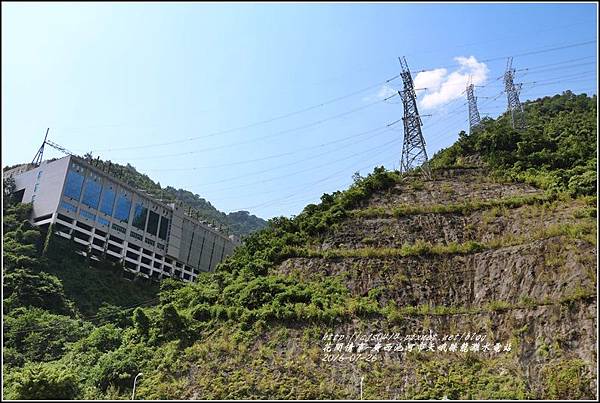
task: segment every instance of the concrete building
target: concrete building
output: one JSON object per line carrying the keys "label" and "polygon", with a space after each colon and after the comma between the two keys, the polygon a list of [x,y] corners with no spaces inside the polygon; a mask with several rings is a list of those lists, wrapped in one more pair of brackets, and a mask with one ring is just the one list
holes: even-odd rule
{"label": "concrete building", "polygon": [[57,234],[74,241],[79,253],[97,260],[102,257],[123,264],[126,278],[134,278],[135,274],[159,280],[166,277],[180,278],[185,281],[193,281],[201,271],[214,271],[216,265],[233,251],[239,242],[232,236],[227,236],[211,226],[187,215],[182,205],[175,203],[166,204],[110,175],[74,155],[51,161],[43,161],[39,166],[28,164],[15,167],[3,173],[4,178],[14,177],[18,197],[23,203],[33,203],[32,223],[41,226],[53,225]]}

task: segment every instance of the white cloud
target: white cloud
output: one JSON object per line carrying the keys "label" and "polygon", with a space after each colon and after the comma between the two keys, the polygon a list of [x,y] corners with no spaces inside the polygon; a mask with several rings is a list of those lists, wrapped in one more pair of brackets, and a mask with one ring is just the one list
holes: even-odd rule
{"label": "white cloud", "polygon": [[388,98],[389,97],[395,94],[397,94],[397,92],[398,91],[386,84],[384,84],[379,90],[377,94],[377,98],[382,99]]}
{"label": "white cloud", "polygon": [[414,80],[414,85],[415,89],[427,88],[431,90],[438,90],[444,79],[444,77],[447,73],[447,69],[443,68],[435,69],[418,73]]}
{"label": "white cloud", "polygon": [[415,88],[427,88],[427,91],[420,101],[420,106],[424,109],[432,109],[443,105],[462,96],[470,76],[474,85],[482,84],[486,81],[489,70],[485,64],[477,61],[474,56],[466,57],[461,56],[454,59],[460,66],[457,70],[448,74],[447,70],[442,68],[426,71],[418,73],[414,80]]}
{"label": "white cloud", "polygon": [[387,84],[383,84],[376,93],[373,93],[362,98],[362,100],[366,102],[370,102],[376,100],[382,100],[397,94],[398,90],[394,88]]}

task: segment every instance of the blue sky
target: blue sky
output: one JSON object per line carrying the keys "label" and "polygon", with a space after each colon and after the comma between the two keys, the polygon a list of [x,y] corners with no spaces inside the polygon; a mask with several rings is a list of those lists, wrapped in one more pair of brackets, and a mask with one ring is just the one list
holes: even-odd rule
{"label": "blue sky", "polygon": [[[38,4],[2,3],[2,165],[31,161],[48,126],[51,140],[80,155],[91,150],[93,155],[121,163],[128,162],[160,183],[196,192],[224,212],[247,210],[262,217],[298,214],[307,203],[318,202],[321,194],[347,188],[355,171],[365,175],[378,165],[398,168],[402,141],[401,124],[385,127],[403,116],[399,97],[383,100],[401,86],[399,79],[384,83],[399,73],[398,56],[406,56],[417,85],[428,89],[419,91],[420,112],[425,116],[423,130],[429,154],[454,143],[460,130],[468,129],[463,83],[469,75],[477,85],[480,114],[495,117],[507,107],[500,77],[506,68],[506,56],[513,55],[518,82],[524,82],[521,101],[567,90],[596,94],[597,72],[597,30],[597,6],[593,4],[229,4],[178,3]],[[45,157],[61,157],[60,152],[47,147]]]}

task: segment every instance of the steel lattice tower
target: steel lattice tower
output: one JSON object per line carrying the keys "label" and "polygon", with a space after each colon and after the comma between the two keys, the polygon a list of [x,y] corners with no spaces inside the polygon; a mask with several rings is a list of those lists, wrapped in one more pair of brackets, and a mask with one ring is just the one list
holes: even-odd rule
{"label": "steel lattice tower", "polygon": [[508,111],[511,115],[512,128],[517,129],[524,129],[526,126],[523,108],[519,99],[519,95],[521,88],[521,84],[514,84],[514,78],[515,70],[512,66],[512,57],[509,57],[507,64],[507,68],[504,77],[505,91],[507,95],[508,107]]}
{"label": "steel lattice tower", "polygon": [[470,82],[466,89],[466,95],[467,93],[469,115],[470,131],[471,134],[479,128],[481,123],[480,119],[480,115],[477,106],[477,99],[474,95],[474,85]]}
{"label": "steel lattice tower", "polygon": [[404,135],[403,146],[400,164],[400,171],[404,173],[409,171],[421,165],[425,172],[428,173],[428,159],[425,145],[425,141],[421,131],[422,122],[417,107],[416,94],[411,74],[405,58],[399,58],[402,71],[400,75],[403,81],[403,90],[398,92],[402,100],[404,108],[404,115],[402,119],[404,124]]}

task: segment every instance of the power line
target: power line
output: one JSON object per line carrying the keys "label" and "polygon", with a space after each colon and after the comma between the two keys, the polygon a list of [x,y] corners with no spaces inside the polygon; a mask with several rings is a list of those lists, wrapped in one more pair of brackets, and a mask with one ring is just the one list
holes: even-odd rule
{"label": "power line", "polygon": [[399,140],[394,138],[393,140],[369,149],[356,153],[349,155],[343,158],[335,159],[319,165],[315,165],[301,170],[270,178],[250,183],[246,183],[244,184],[217,189],[213,189],[213,191],[220,191],[232,189],[238,189],[244,187],[252,186],[258,184],[269,182],[280,179],[286,179],[294,175],[305,172],[317,169],[357,156],[373,150],[377,150],[390,145]]}
{"label": "power line", "polygon": [[[521,75],[530,74],[536,74],[542,71],[548,71],[566,69],[593,64],[596,64],[596,62],[591,62],[587,63],[583,63],[570,65],[566,66],[562,66],[536,71],[536,68],[544,67],[546,65],[540,65],[535,68],[524,68],[514,70],[517,72],[525,72]],[[443,88],[454,87],[461,87],[466,84],[459,82],[452,84],[443,84]],[[486,87],[491,88],[495,86],[495,82],[491,81],[486,84],[482,85],[475,85],[475,87]],[[427,92],[432,90],[432,88],[425,87],[416,89],[416,91],[422,91]],[[553,66],[558,63],[551,63],[547,65]],[[496,78],[498,80],[504,77],[503,75]],[[435,90],[439,90],[436,87]]]}
{"label": "power line", "polygon": [[196,136],[185,139],[178,140],[167,142],[151,144],[147,144],[142,146],[137,146],[103,149],[91,150],[95,152],[112,151],[138,149],[142,149],[175,144],[216,136],[228,133],[255,127],[300,114],[326,105],[331,104],[350,97],[391,82],[400,76],[398,75],[391,78],[350,93],[298,110],[280,115],[275,117],[255,122],[245,125],[223,130],[200,136]]}
{"label": "power line", "polygon": [[[247,206],[240,209],[245,210],[251,208],[260,207],[264,207],[275,204],[280,205],[287,204],[282,202],[287,199],[287,203],[301,201],[299,200],[289,200],[294,196],[302,195],[302,192],[295,192],[283,198],[273,199],[267,201],[253,206]],[[317,183],[322,183],[332,178],[338,177],[340,173],[347,174],[349,168],[345,168],[315,182],[307,182],[293,187],[302,189],[313,188]],[[444,139],[456,136],[456,133],[453,132],[445,135],[437,135],[433,137],[437,139]],[[438,120],[437,123],[447,122],[456,120],[456,116],[451,118]],[[484,103],[491,103],[500,96],[504,92],[502,92],[493,99],[487,101]],[[435,147],[439,146],[439,142],[434,146]],[[239,193],[234,197],[239,198]],[[281,190],[281,188],[277,188],[277,192]],[[468,120],[461,120],[464,122],[468,122]],[[261,194],[265,194],[263,191]]]}
{"label": "power line", "polygon": [[569,80],[571,79],[580,77],[588,75],[595,75],[597,71],[593,71],[591,70],[589,71],[579,72],[571,75],[546,78],[542,80],[538,80],[526,82],[522,83],[525,84],[533,84],[551,81],[556,80],[563,82],[566,81],[575,81],[573,80]]}
{"label": "power line", "polygon": [[[549,52],[587,45],[591,44],[596,43],[596,40],[590,40],[588,41],[573,43],[566,45],[549,48],[545,48],[526,52],[503,56],[499,56],[486,59],[478,60],[479,63],[486,63],[496,61],[505,60],[510,57],[514,58]],[[455,63],[449,65],[432,68],[421,68],[416,72],[423,72],[441,68],[448,68],[457,67],[461,65],[459,63]]]}
{"label": "power line", "polygon": [[[502,41],[509,37],[522,36],[522,34],[514,34],[508,35],[502,37],[498,37],[494,39],[483,41],[474,42],[466,44],[452,46],[450,49],[462,48],[471,46],[490,43],[495,42]],[[536,33],[551,31],[562,29],[574,26],[580,26],[582,22],[572,23],[565,25],[550,27],[535,31],[529,33],[529,35]],[[440,51],[438,50],[429,50],[429,51],[414,53],[409,56],[420,54],[435,53]],[[446,47],[442,50],[448,50],[449,48]]]}
{"label": "power line", "polygon": [[239,141],[232,143],[200,149],[192,151],[178,153],[150,156],[138,158],[128,158],[128,160],[136,160],[151,159],[164,158],[187,155],[191,155],[207,151],[211,151],[231,147],[236,147],[242,144],[248,144],[253,143],[259,140],[276,137],[282,134],[298,131],[317,126],[328,121],[352,114],[372,106],[384,102],[398,94],[395,94],[384,99],[369,103],[362,106],[326,118],[293,128],[280,131],[263,136],[243,141]]}
{"label": "power line", "polygon": [[347,141],[355,138],[364,136],[368,134],[373,134],[390,126],[390,124],[381,126],[354,134],[343,138],[312,146],[300,148],[289,152],[271,155],[266,157],[242,161],[238,161],[230,163],[196,167],[184,168],[170,168],[148,169],[146,170],[159,171],[174,171],[203,169],[219,167],[224,167],[253,162],[257,162],[269,159],[278,158],[278,157],[296,154],[303,151],[319,148],[338,143]]}
{"label": "power line", "polygon": [[[446,47],[435,50],[428,50],[410,53],[405,56],[411,57],[423,54],[437,53],[441,50],[445,51],[455,49],[501,41],[511,37],[519,36],[522,34],[513,34],[482,41],[480,41]],[[579,20],[579,22],[573,22],[569,24],[554,26],[532,31],[528,34],[530,35],[542,32],[554,31],[575,26],[580,26],[584,23],[589,22],[586,20]],[[330,78],[319,82],[320,83],[331,81],[339,81],[341,78]],[[353,69],[352,71],[363,71],[369,68],[365,66],[357,69]],[[386,61],[382,59],[377,63],[382,63]],[[335,77],[343,77],[339,75]]]}
{"label": "power line", "polygon": [[[356,162],[353,162],[352,164],[341,169],[335,172],[331,173],[327,176],[320,179],[316,181],[312,181],[304,184],[304,186],[300,189],[305,190],[300,192],[297,191],[289,195],[282,198],[272,199],[254,206],[247,206],[240,209],[245,210],[258,207],[265,207],[274,204],[282,204],[281,201],[290,199],[293,196],[303,195],[307,194],[306,189],[312,190],[315,185],[325,182],[331,179],[336,179],[342,175],[347,176],[350,170],[356,171]],[[374,155],[380,156],[380,152],[372,152],[368,153],[364,153],[370,158]],[[369,168],[375,163],[371,163],[367,166],[364,166],[358,169],[358,171]],[[393,155],[397,155],[393,149],[394,153]],[[388,159],[391,155],[387,157]]]}
{"label": "power line", "polygon": [[[588,57],[583,57],[560,62],[552,63],[525,68],[520,69],[516,69],[516,71],[528,71],[542,69],[541,71],[558,69],[565,68],[570,68],[573,66],[579,66],[592,64],[596,64],[596,61],[584,63],[573,63],[572,62],[580,60],[586,60],[592,58],[597,58],[594,56],[586,56]],[[565,66],[560,66],[568,63],[572,63]],[[550,66],[559,66],[557,67],[552,67]],[[548,69],[549,65],[551,68]]]}
{"label": "power line", "polygon": [[[306,158],[289,163],[282,164],[258,171],[247,173],[233,177],[217,180],[216,181],[199,184],[196,186],[207,186],[222,183],[229,182],[237,180],[241,178],[249,177],[268,172],[278,169],[302,163],[326,155],[330,155],[332,151],[328,151],[321,153],[312,155]],[[367,138],[347,144],[343,146],[340,146],[336,149],[343,149],[356,144],[356,143],[372,139],[372,137]],[[386,133],[385,129],[374,136],[380,135]]]}
{"label": "power line", "polygon": [[[247,206],[236,210],[244,210],[251,209],[259,207],[265,207],[271,204],[281,202],[282,200],[286,200],[293,196],[296,196],[305,193],[299,192],[295,192],[283,198],[273,199],[263,203],[251,206]],[[347,174],[350,168],[356,166],[354,162],[350,167],[346,167],[327,176],[315,182],[311,182],[309,185],[311,187],[326,180],[336,176],[341,173]],[[372,163],[367,166],[364,166],[358,169],[359,171],[367,168],[373,165]],[[399,139],[394,139],[391,143],[399,141]],[[371,156],[375,154],[371,153]],[[378,155],[380,153],[374,153]]]}
{"label": "power line", "polygon": [[[299,114],[315,109],[322,106],[336,102],[388,83],[398,78],[399,75],[396,76],[342,96],[334,98],[324,102],[295,111],[284,114],[268,119],[263,120],[246,125],[223,130],[206,135],[190,137],[190,138],[160,143],[148,144],[141,146],[135,146],[92,150],[92,152],[100,152],[126,150],[139,149],[169,145],[182,143],[210,137],[254,127]],[[554,51],[594,43],[597,41],[592,41],[580,42],[546,49],[536,50],[513,55],[513,57],[525,56],[535,54]],[[497,57],[482,60],[479,62],[487,62],[505,59],[510,56]],[[451,67],[458,66],[458,64],[454,64],[446,67]],[[426,71],[429,69],[422,69],[418,71]]]}
{"label": "power line", "polygon": [[[427,124],[427,128],[428,127],[434,126],[434,125],[442,123],[446,123],[449,121],[446,119],[441,119]],[[482,103],[482,105],[485,105],[490,103],[494,101],[505,92],[502,91],[501,92],[486,102]],[[379,128],[373,129],[373,131],[382,129],[385,127],[381,127]],[[291,163],[288,165],[292,165],[298,163],[299,161],[297,162]],[[268,171],[269,170],[264,170],[266,171],[260,171],[260,173]],[[219,181],[215,183],[220,183],[223,181]],[[463,112],[461,111],[457,111],[456,113]],[[366,131],[369,132],[373,132],[371,131]],[[309,147],[312,148],[314,147]],[[255,174],[257,173],[252,173]],[[249,176],[251,175],[246,175]]]}
{"label": "power line", "polygon": [[593,78],[582,78],[580,79],[576,79],[560,80],[549,82],[543,81],[535,82],[531,82],[531,84],[536,84],[530,87],[524,87],[527,88],[534,88],[540,86],[544,86],[562,83],[567,82],[572,83],[589,81],[589,80]]}

